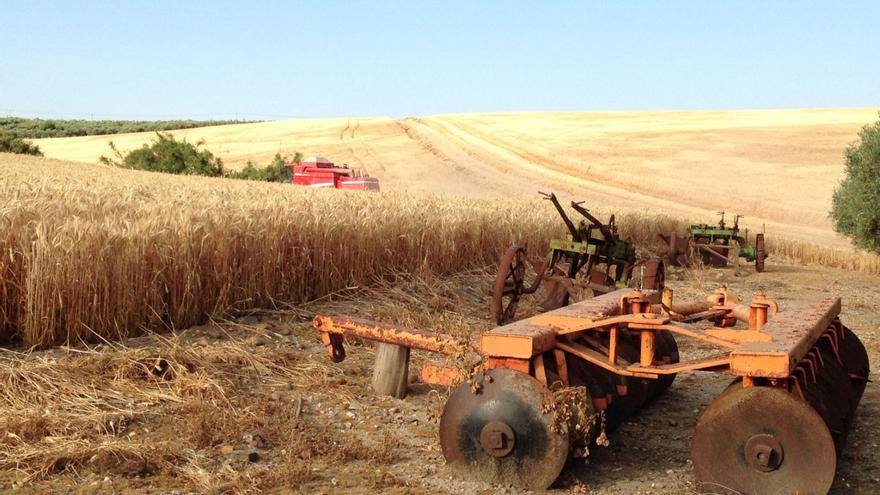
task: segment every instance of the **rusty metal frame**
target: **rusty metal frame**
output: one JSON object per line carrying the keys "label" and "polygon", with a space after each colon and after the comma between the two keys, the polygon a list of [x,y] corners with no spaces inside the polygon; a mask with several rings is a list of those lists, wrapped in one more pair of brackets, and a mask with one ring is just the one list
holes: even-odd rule
{"label": "rusty metal frame", "polygon": [[[737,296],[722,286],[703,300],[675,303],[671,288],[661,294],[656,291],[621,290],[495,328],[480,335],[478,345],[462,342],[450,336],[345,316],[317,316],[313,322],[334,361],[344,360],[343,338],[347,336],[395,344],[448,356],[458,355],[473,350],[480,351],[485,368],[511,368],[547,381],[546,365],[552,364],[554,370],[564,370],[559,377],[564,384],[568,384],[566,361],[571,358],[581,359],[618,375],[654,379],[664,375],[698,371],[722,372],[743,377],[743,386],[750,386],[757,379],[783,379],[801,372],[803,380],[809,379],[810,364],[808,351],[820,338],[834,339],[833,328],[841,309],[840,298],[828,297],[794,301],[786,312],[780,312],[777,304],[759,291],[748,305],[741,305]],[[662,331],[703,342],[719,349],[718,354],[677,363],[665,363],[654,360],[655,335]],[[422,371],[423,380],[430,383],[450,384],[463,379],[463,371],[442,364],[430,363]],[[617,344],[620,335],[638,336],[639,358],[637,362],[629,362],[618,354]],[[715,322],[713,327],[701,327],[694,324],[701,321]],[[737,322],[747,322],[747,328],[733,328]],[[607,333],[607,346],[596,337]]]}
{"label": "rusty metal frame", "polygon": [[346,357],[343,345],[344,336],[353,337],[399,345],[411,348],[447,355],[455,355],[465,351],[468,347],[452,337],[447,335],[378,322],[366,319],[347,316],[327,316],[317,315],[313,321],[313,326],[321,332],[322,341],[327,347],[329,357],[335,362],[340,362]]}

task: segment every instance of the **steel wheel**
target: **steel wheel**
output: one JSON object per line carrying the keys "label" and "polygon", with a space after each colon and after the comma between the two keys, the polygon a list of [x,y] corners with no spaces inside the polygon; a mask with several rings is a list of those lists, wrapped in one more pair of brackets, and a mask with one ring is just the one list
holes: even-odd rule
{"label": "steel wheel", "polygon": [[526,270],[525,261],[525,249],[520,246],[511,246],[501,258],[492,291],[492,311],[497,325],[502,325],[514,320],[518,302],[524,290],[524,279]]}
{"label": "steel wheel", "polygon": [[641,287],[644,290],[651,289],[659,291],[663,290],[665,286],[665,266],[661,258],[651,258],[645,263]]}
{"label": "steel wheel", "polygon": [[764,233],[756,234],[755,242],[756,252],[755,267],[757,272],[763,272],[765,268],[766,251],[765,246]]}

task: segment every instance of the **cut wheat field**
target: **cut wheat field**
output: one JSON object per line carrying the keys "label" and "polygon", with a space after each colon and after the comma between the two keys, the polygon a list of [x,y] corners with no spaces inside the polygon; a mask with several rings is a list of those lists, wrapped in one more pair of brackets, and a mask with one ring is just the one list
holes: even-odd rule
{"label": "cut wheat field", "polygon": [[[648,212],[685,216],[701,222],[715,222],[719,210],[746,215],[744,225],[754,229],[766,228],[769,237],[783,237],[835,247],[847,247],[849,242],[833,233],[828,215],[832,192],[843,175],[843,151],[856,138],[860,127],[877,120],[877,109],[806,109],[802,110],[572,112],[463,114],[400,118],[308,119],[210,127],[174,132],[192,142],[202,140],[233,169],[250,160],[266,164],[274,154],[317,154],[362,168],[379,177],[385,190],[435,192],[458,195],[530,198],[540,189],[585,200],[594,207],[642,209]],[[151,139],[152,133],[37,140],[49,157],[91,163],[107,152],[110,139],[122,150],[137,148]]]}
{"label": "cut wheat field", "polygon": [[[36,346],[99,340],[117,340],[147,330],[182,329],[237,310],[295,304],[319,298],[344,288],[368,284],[406,272],[440,276],[494,264],[506,247],[515,242],[528,245],[533,253],[541,253],[548,239],[562,234],[561,223],[548,203],[518,198],[465,198],[421,193],[389,192],[374,194],[300,188],[288,185],[147,173],[47,159],[0,154],[0,302],[0,340]],[[776,239],[768,245],[771,256],[879,273],[879,257],[833,248]],[[622,235],[634,241],[644,253],[654,248],[656,233],[684,229],[688,219],[616,208]],[[610,210],[597,209],[596,214],[607,215]]]}

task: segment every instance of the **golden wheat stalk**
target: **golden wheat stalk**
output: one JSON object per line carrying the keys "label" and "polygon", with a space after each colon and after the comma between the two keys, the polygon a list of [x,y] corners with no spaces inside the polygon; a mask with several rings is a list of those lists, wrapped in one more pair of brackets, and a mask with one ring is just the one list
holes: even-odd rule
{"label": "golden wheat stalk", "polygon": [[[493,264],[508,245],[515,242],[527,244],[533,254],[542,256],[547,240],[563,233],[562,224],[548,204],[526,198],[472,199],[400,193],[370,194],[306,189],[293,186],[118,170],[99,166],[75,165],[53,160],[5,156],[0,187],[0,341],[19,340],[30,346],[123,338],[144,329],[184,328],[231,310],[275,306],[276,300],[295,305],[347,287],[371,283],[390,274],[423,272],[444,275]],[[816,246],[769,236],[770,255],[880,274],[880,256]],[[622,235],[644,249],[656,246],[656,233],[684,229],[687,220],[635,211],[617,215]],[[596,213],[605,217],[610,211],[599,208]]]}

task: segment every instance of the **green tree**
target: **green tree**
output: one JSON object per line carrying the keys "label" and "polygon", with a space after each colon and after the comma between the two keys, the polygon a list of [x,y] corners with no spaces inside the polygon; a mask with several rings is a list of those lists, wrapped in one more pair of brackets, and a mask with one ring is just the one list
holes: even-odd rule
{"label": "green tree", "polygon": [[115,155],[115,159],[102,155],[99,160],[103,164],[125,168],[185,175],[223,176],[223,167],[222,160],[203,147],[205,143],[201,141],[195,144],[190,143],[185,140],[178,141],[169,133],[156,132],[156,139],[149,144],[123,155],[111,141],[110,146]]}
{"label": "green tree", "polygon": [[37,145],[32,144],[31,142],[20,138],[6,132],[0,132],[0,152],[9,153],[25,154],[29,155],[42,156],[43,154]]}
{"label": "green tree", "polygon": [[241,171],[227,173],[227,177],[239,179],[274,182],[290,182],[291,178],[289,174],[289,170],[285,166],[286,163],[298,162],[302,160],[302,156],[298,151],[293,158],[276,154],[270,164],[265,167],[261,168],[249,160]]}
{"label": "green tree", "polygon": [[165,121],[73,120],[57,120],[29,119],[17,117],[0,117],[0,131],[6,131],[18,137],[34,139],[41,138],[94,135],[149,131],[168,131],[199,127],[242,123],[246,121],[205,121],[183,120]]}
{"label": "green tree", "polygon": [[835,225],[835,230],[852,239],[856,245],[872,252],[880,253],[880,119],[876,123],[864,127],[861,131],[859,140],[848,147],[845,154],[846,158],[845,177],[835,191],[833,197],[831,215]]}

